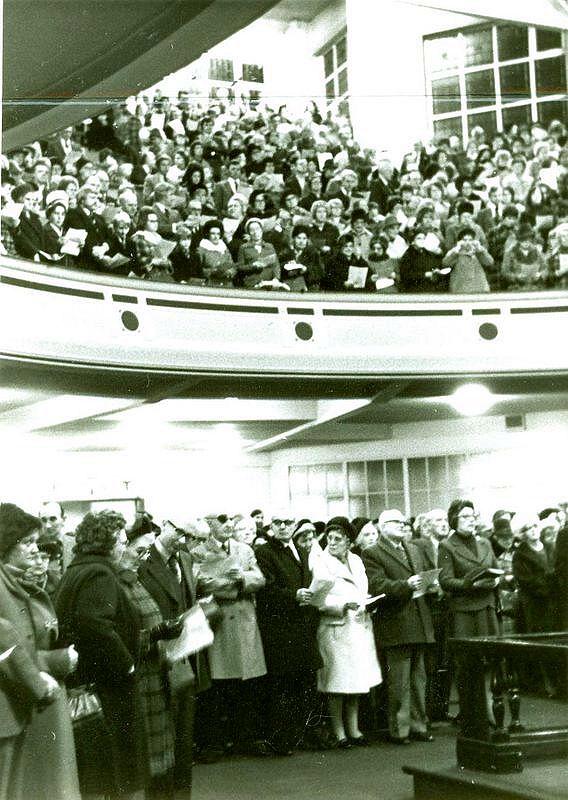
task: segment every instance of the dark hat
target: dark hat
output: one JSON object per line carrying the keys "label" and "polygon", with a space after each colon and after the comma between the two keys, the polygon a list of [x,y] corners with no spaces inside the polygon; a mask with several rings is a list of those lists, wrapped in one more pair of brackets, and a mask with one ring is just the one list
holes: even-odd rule
{"label": "dark hat", "polygon": [[560,512],[560,507],[547,507],[539,512],[538,516],[541,521],[546,519],[553,514]]}
{"label": "dark hat", "polygon": [[493,522],[493,529],[494,535],[503,538],[513,538],[513,533],[510,520],[506,518],[499,518]]}
{"label": "dark hat", "polygon": [[352,520],[351,525],[353,529],[355,537],[356,538],[364,527],[372,520],[366,517],[357,517]]}
{"label": "dark hat", "polygon": [[50,557],[61,557],[63,554],[63,546],[61,540],[56,535],[50,534],[46,535],[40,534],[37,544],[40,551],[49,554]]}
{"label": "dark hat", "polygon": [[513,517],[515,513],[514,511],[503,509],[499,509],[495,511],[492,517],[492,520],[494,527],[497,520],[510,516]]}
{"label": "dark hat", "polygon": [[293,538],[296,538],[306,531],[305,529],[312,530],[315,536],[315,528],[311,520],[307,518],[302,518],[296,523],[293,533]]}
{"label": "dark hat", "polygon": [[330,519],[327,524],[325,530],[327,534],[332,530],[340,530],[352,544],[355,540],[356,534],[349,520],[345,517],[341,516],[337,516]]}
{"label": "dark hat", "polygon": [[394,214],[388,214],[384,219],[382,224],[382,228],[385,229],[389,227],[397,227],[397,230],[400,226],[400,223]]}
{"label": "dark hat", "polygon": [[474,505],[472,501],[465,499],[457,499],[452,502],[448,510],[448,523],[451,530],[455,531],[457,528],[457,521],[459,513],[465,508],[470,508],[474,511]]}
{"label": "dark hat", "polygon": [[27,513],[22,509],[15,505],[10,503],[4,503],[0,505],[0,558],[3,558],[18,542],[41,528],[41,522],[39,518]]}

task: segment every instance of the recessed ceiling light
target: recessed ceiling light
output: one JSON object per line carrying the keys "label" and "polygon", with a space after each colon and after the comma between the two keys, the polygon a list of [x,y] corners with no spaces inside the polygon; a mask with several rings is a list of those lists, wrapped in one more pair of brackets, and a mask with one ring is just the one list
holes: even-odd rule
{"label": "recessed ceiling light", "polygon": [[474,416],[483,414],[495,403],[495,397],[487,387],[478,383],[470,383],[460,386],[451,396],[448,402],[456,411],[464,416]]}

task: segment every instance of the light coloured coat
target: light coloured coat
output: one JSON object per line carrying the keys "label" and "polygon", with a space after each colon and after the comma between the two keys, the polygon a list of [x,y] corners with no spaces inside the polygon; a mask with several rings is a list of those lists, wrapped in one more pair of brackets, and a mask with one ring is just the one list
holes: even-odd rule
{"label": "light coloured coat", "polygon": [[[198,587],[205,594],[212,593],[220,606],[222,616],[215,629],[215,639],[208,651],[211,675],[214,680],[233,679],[247,680],[267,674],[261,637],[257,622],[254,600],[255,593],[265,585],[265,579],[258,565],[252,548],[245,543],[229,540],[229,554],[225,552],[213,538],[193,550],[194,572]],[[242,574],[242,584],[238,587],[223,578],[223,572],[238,566]],[[214,583],[208,579],[212,572],[209,566],[215,564],[213,571],[217,577]]]}
{"label": "light coloured coat", "polygon": [[[321,614],[317,637],[324,666],[318,671],[318,690],[325,693],[354,694],[367,693],[371,687],[381,682],[381,671],[378,663],[371,619],[365,608],[368,589],[368,581],[363,563],[357,555],[348,552],[346,565],[325,550],[314,562],[314,578],[333,579],[333,586],[318,607]],[[357,611],[351,610],[344,612],[345,603],[356,602],[359,607]]]}

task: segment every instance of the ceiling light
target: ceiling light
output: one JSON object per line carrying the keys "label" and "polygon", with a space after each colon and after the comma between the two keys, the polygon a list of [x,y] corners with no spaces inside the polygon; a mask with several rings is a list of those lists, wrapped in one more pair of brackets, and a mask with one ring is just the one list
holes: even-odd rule
{"label": "ceiling light", "polygon": [[451,396],[449,400],[450,405],[459,413],[464,416],[476,416],[484,413],[495,403],[495,397],[486,386],[476,383],[471,383],[460,386]]}

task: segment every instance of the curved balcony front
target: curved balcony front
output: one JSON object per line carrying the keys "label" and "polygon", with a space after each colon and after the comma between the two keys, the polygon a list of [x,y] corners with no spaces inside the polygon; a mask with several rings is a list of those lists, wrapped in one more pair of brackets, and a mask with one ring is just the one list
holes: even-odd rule
{"label": "curved balcony front", "polygon": [[568,364],[565,344],[568,298],[565,292],[519,293],[480,295],[417,295],[359,296],[225,291],[117,278],[41,266],[21,259],[2,257],[0,267],[0,310],[3,328],[1,354],[3,366],[67,367],[66,374],[86,373],[114,379],[137,376],[253,378],[260,387],[264,381],[287,380],[354,385],[370,379],[421,376],[500,375],[566,372]]}

